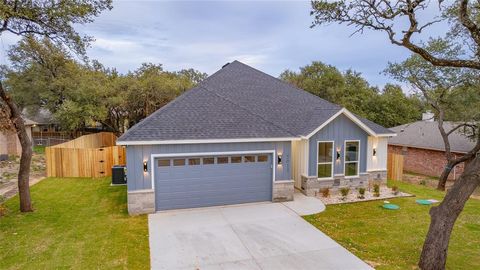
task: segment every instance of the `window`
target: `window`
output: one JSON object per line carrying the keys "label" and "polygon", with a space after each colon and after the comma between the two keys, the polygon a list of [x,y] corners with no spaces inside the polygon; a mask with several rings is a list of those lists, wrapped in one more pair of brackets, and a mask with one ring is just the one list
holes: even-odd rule
{"label": "window", "polygon": [[214,164],[214,158],[212,157],[205,157],[207,158],[203,158],[203,164],[206,165]]}
{"label": "window", "polygon": [[229,163],[229,158],[227,157],[217,157],[217,164],[225,164]]}
{"label": "window", "polygon": [[266,155],[259,155],[257,158],[257,162],[267,162],[268,160],[268,156]]}
{"label": "window", "polygon": [[189,158],[188,160],[188,164],[191,165],[200,165],[200,158]]}
{"label": "window", "polygon": [[185,164],[185,159],[174,159],[173,161],[173,165],[176,166],[184,166]]}
{"label": "window", "polygon": [[344,164],[345,168],[344,167],[345,176],[358,176],[359,174],[359,141],[345,141],[345,160]]}
{"label": "window", "polygon": [[244,162],[255,162],[255,156],[244,156]]}
{"label": "window", "polygon": [[159,160],[158,161],[158,166],[161,167],[165,167],[170,166],[170,159],[161,159]]}
{"label": "window", "polygon": [[231,163],[241,163],[242,161],[242,157],[240,156],[232,156],[231,159]]}
{"label": "window", "polygon": [[333,142],[318,142],[317,153],[318,153],[317,160],[317,177],[320,178],[329,178],[333,177]]}

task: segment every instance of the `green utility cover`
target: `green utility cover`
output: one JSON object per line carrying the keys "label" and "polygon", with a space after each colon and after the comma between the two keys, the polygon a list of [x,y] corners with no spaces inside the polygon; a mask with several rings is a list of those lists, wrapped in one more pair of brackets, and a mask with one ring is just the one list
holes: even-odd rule
{"label": "green utility cover", "polygon": [[397,210],[401,208],[398,205],[394,204],[384,204],[382,207],[389,210]]}
{"label": "green utility cover", "polygon": [[416,200],[416,203],[422,205],[431,205],[432,203],[432,202],[428,200],[420,199],[421,200]]}

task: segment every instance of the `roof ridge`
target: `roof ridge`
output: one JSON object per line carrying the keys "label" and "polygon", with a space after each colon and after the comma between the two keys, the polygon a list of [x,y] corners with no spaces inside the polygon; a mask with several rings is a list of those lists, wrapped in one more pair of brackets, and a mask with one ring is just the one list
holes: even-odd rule
{"label": "roof ridge", "polygon": [[341,109],[343,108],[343,107],[337,104],[331,102],[318,96],[311,93],[294,85],[284,81],[278,78],[259,70],[251,66],[245,64],[239,61],[235,60],[234,62],[237,62],[259,73],[261,73],[268,76],[281,83],[288,86],[300,91],[305,92],[310,95],[316,98],[326,102],[333,106],[338,107]]}
{"label": "roof ridge", "polygon": [[243,106],[240,105],[236,103],[230,99],[219,94],[215,91],[211,90],[204,86],[198,86],[217,96],[235,105],[248,113],[250,113],[249,114],[261,119],[266,122],[272,124],[272,125],[285,131],[293,136],[298,136],[298,135],[293,133],[289,130],[285,129],[285,128],[278,125],[272,122],[257,114],[252,112]]}

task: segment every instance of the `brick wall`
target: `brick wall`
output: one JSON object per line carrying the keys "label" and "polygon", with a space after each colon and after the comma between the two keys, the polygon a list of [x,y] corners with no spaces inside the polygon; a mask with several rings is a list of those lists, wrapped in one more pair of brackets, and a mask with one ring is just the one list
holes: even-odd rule
{"label": "brick wall", "polygon": [[[444,152],[440,151],[431,150],[408,147],[397,146],[393,145],[388,145],[388,151],[391,153],[400,154],[404,155],[404,170],[407,171],[426,175],[431,176],[439,177],[441,174],[447,161],[445,157]],[[455,167],[449,175],[449,179],[452,180],[457,179],[463,172],[464,166],[463,162]],[[459,156],[463,154],[455,154]]]}

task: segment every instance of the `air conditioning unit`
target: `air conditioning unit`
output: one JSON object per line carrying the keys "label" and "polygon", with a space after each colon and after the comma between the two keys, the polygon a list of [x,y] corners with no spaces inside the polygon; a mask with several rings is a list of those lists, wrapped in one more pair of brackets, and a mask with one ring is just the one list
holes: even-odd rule
{"label": "air conditioning unit", "polygon": [[127,182],[126,167],[122,165],[114,165],[112,168],[112,185],[125,185]]}

